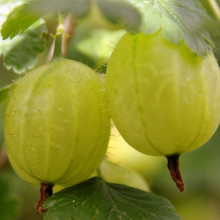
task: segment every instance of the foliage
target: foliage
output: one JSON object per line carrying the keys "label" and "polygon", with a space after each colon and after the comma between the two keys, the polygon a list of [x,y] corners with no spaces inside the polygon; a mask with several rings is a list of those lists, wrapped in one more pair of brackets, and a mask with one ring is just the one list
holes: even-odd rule
{"label": "foliage", "polygon": [[56,193],[45,202],[44,207],[49,209],[45,216],[45,220],[50,220],[55,219],[59,220],[64,219],[87,220],[94,219],[101,220],[105,219],[114,220],[142,219],[157,220],[173,219],[174,220],[181,219],[178,215],[174,213],[172,205],[166,200],[162,198],[146,192],[133,188],[121,185],[108,183],[99,178],[92,178],[83,183]]}

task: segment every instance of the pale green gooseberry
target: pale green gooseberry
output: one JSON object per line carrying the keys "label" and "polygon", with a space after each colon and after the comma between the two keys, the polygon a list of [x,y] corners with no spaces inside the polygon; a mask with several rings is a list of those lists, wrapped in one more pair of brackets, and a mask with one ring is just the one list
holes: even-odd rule
{"label": "pale green gooseberry", "polygon": [[150,155],[161,155],[170,157],[191,151],[201,146],[210,139],[218,127],[220,119],[220,74],[218,64],[213,54],[208,54],[202,57],[193,52],[186,46],[183,40],[178,46],[170,42],[164,38],[160,31],[154,34],[146,35],[141,33],[137,34],[125,34],[116,46],[110,59],[107,70],[106,81],[106,87],[110,113],[113,120],[120,133],[127,142],[138,151]]}
{"label": "pale green gooseberry", "polygon": [[88,67],[81,63],[70,60],[60,58],[52,62],[36,69],[27,74],[21,79],[17,83],[10,95],[5,112],[4,128],[5,130],[5,138],[8,156],[13,168],[22,179],[30,183],[38,185],[42,183],[53,185],[74,185],[86,179],[97,169],[105,154],[108,143],[110,131],[110,121],[109,114],[106,107],[105,90],[102,83],[96,73]]}

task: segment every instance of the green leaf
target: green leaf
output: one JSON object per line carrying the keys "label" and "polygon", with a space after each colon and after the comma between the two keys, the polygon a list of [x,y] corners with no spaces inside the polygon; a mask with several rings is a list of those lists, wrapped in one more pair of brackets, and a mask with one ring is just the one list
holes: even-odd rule
{"label": "green leaf", "polygon": [[17,201],[11,196],[10,191],[9,183],[5,179],[0,176],[0,211],[0,216],[2,220],[11,220],[15,219],[16,211],[17,213]]}
{"label": "green leaf", "polygon": [[68,13],[72,13],[74,17],[78,17],[77,18],[85,16],[89,13],[90,8],[91,0],[46,0],[34,0],[30,1],[30,9],[33,11],[42,15],[47,15],[48,13],[55,12]]}
{"label": "green leaf", "polygon": [[0,53],[3,52],[5,66],[9,69],[13,69],[15,73],[22,73],[29,69],[31,69],[35,64],[37,59],[36,58],[38,54],[42,53],[45,49],[45,41],[44,37],[41,37],[41,34],[47,32],[45,22],[41,19],[40,19],[32,25],[25,31],[20,35],[18,35],[12,39],[0,40]]}
{"label": "green leaf", "polygon": [[7,98],[11,90],[14,85],[15,84],[12,84],[8,85],[4,87],[0,88],[0,104],[4,102]]}
{"label": "green leaf", "polygon": [[14,8],[20,4],[21,4],[21,1],[19,0],[0,0],[0,7],[1,5],[0,10],[0,31],[1,29],[2,22],[3,24],[5,20],[6,20],[7,16],[10,12]]}
{"label": "green leaf", "polygon": [[129,4],[127,3],[129,2],[118,0],[96,0],[97,4],[99,7],[104,16],[111,22],[117,24],[122,25],[127,29],[135,31],[137,31],[139,26],[141,22],[141,17],[139,13],[133,5]]}
{"label": "green leaf", "polygon": [[211,51],[214,46],[213,42],[208,31],[203,28],[204,24],[209,20],[209,16],[203,9],[199,1],[199,0],[139,0],[127,0],[135,6],[140,12],[142,16],[142,23],[140,28],[143,33],[150,34],[160,30],[161,29],[166,39],[176,44],[183,40],[184,40],[190,49],[200,55],[204,55]]}
{"label": "green leaf", "polygon": [[117,184],[108,183],[99,178],[95,177],[95,178],[90,179],[83,183],[63,190],[53,195],[52,197],[48,198],[44,204],[44,208],[49,208],[45,215],[45,220],[65,220],[69,219],[80,220],[89,220],[93,219],[100,220],[106,219],[111,220],[135,220],[139,219],[156,220],[175,220],[181,218],[174,212],[173,207],[167,200],[161,197],[133,188]]}
{"label": "green leaf", "polygon": [[28,5],[26,4],[22,4],[15,8],[7,17],[6,21],[3,23],[1,31],[3,39],[5,39],[9,37],[12,38],[19,34],[23,33],[26,29],[36,21],[40,18],[36,15],[27,10],[28,9]]}

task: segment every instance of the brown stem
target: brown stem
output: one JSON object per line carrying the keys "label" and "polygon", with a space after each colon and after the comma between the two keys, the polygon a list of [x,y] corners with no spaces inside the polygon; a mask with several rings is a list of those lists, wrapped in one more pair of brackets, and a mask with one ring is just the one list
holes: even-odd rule
{"label": "brown stem", "polygon": [[185,186],[183,181],[182,178],[179,168],[179,156],[181,155],[172,155],[167,157],[168,161],[168,168],[170,172],[172,178],[175,183],[176,183],[177,187],[181,192],[185,190]]}
{"label": "brown stem", "polygon": [[40,191],[40,195],[39,200],[35,208],[36,208],[36,212],[39,213],[44,213],[48,210],[43,208],[43,204],[47,198],[51,196],[53,192],[52,191],[52,185],[47,184],[43,183],[41,183]]}

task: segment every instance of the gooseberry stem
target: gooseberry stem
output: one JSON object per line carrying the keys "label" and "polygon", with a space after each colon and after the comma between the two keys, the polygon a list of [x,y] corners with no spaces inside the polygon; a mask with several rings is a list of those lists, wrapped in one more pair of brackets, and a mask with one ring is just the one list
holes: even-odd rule
{"label": "gooseberry stem", "polygon": [[42,183],[41,182],[40,191],[40,195],[39,200],[35,208],[36,208],[36,212],[39,213],[44,213],[48,210],[43,208],[43,204],[47,198],[51,196],[53,192],[52,189],[53,186],[48,184]]}
{"label": "gooseberry stem", "polygon": [[62,57],[62,37],[64,33],[63,17],[59,11],[58,27],[57,25],[56,33],[54,40],[54,49],[53,53],[52,60]]}
{"label": "gooseberry stem", "polygon": [[75,26],[76,24],[73,18],[72,14],[68,14],[66,18],[65,18],[63,23],[64,27],[64,34],[62,36],[62,55],[65,57],[66,56],[68,47],[70,42],[73,37],[75,30]]}
{"label": "gooseberry stem", "polygon": [[170,172],[171,176],[173,180],[176,184],[178,189],[179,189],[179,191],[183,192],[185,190],[185,186],[179,169],[179,156],[181,155],[172,155],[167,157],[168,161],[168,168]]}
{"label": "gooseberry stem", "polygon": [[58,25],[56,29],[56,34],[51,36],[54,38],[54,39],[53,43],[50,49],[49,55],[47,61],[49,62],[58,58],[67,56],[66,55],[68,46],[73,36],[75,27],[75,22],[73,19],[71,14],[70,14],[64,19],[60,12],[59,14]]}

